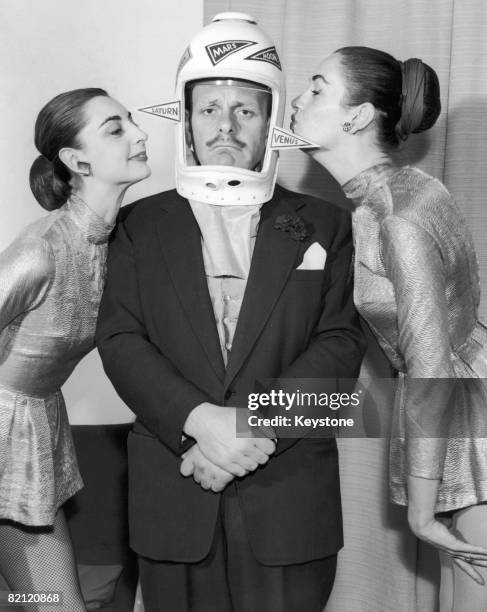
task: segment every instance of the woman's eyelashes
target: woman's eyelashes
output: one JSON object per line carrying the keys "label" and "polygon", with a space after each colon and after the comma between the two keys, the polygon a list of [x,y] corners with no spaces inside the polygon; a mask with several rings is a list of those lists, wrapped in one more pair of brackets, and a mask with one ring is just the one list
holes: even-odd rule
{"label": "woman's eyelashes", "polygon": [[[121,135],[125,132],[122,122],[113,122],[113,124],[112,125],[108,124],[108,128],[107,130],[110,135],[117,136]],[[140,127],[138,125],[133,119],[131,115],[130,114],[127,118],[127,122],[136,127]]]}
{"label": "woman's eyelashes", "polygon": [[122,134],[123,130],[121,121],[111,121],[106,124],[106,134],[116,136]]}

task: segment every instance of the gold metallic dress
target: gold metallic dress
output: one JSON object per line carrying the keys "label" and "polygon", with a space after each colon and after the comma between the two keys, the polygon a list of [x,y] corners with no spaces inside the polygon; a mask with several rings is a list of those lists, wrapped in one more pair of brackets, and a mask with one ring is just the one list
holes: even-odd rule
{"label": "gold metallic dress", "polygon": [[94,347],[94,331],[105,275],[107,241],[112,228],[80,199],[73,195],[64,206],[30,225],[0,256],[0,519],[10,519],[26,525],[51,525],[58,508],[82,486],[73,445],[65,406],[60,389],[82,357]]}
{"label": "gold metallic dress", "polygon": [[478,269],[472,238],[464,220],[450,194],[440,182],[418,169],[410,167],[396,168],[391,163],[383,163],[364,171],[343,186],[345,193],[354,203],[353,226],[355,249],[355,301],[357,308],[369,325],[383,351],[399,375],[395,397],[393,438],[391,442],[390,479],[392,499],[399,504],[407,504],[407,475],[441,479],[436,512],[455,510],[487,500],[487,328],[477,320],[480,292]]}

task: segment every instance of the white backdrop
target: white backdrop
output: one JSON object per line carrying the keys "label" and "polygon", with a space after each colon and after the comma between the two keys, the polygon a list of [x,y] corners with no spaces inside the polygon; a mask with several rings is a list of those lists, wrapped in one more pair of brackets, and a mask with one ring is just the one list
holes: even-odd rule
{"label": "white backdrop", "polygon": [[[22,227],[43,214],[32,195],[28,183],[29,168],[37,153],[33,143],[34,122],[41,107],[57,93],[80,87],[97,86],[105,89],[129,109],[173,100],[176,68],[188,41],[203,25],[203,0],[139,0],[132,2],[123,0],[0,0],[0,113],[2,128],[0,143],[0,250],[4,249]],[[97,352],[93,351],[81,363],[63,389],[71,422],[80,424],[125,422],[133,416],[118,398],[104,374]],[[138,113],[135,119],[149,135],[148,150],[152,177],[129,190],[124,203],[174,186],[174,125],[168,121]]]}

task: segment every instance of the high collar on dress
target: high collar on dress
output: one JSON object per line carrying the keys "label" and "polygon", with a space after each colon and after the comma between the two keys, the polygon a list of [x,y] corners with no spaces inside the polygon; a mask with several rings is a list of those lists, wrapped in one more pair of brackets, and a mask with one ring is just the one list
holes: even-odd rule
{"label": "high collar on dress", "polygon": [[363,171],[345,183],[342,188],[346,197],[352,200],[356,207],[367,203],[375,192],[385,181],[389,177],[397,170],[392,161],[387,161],[375,165]]}
{"label": "high collar on dress", "polygon": [[94,244],[101,244],[107,242],[114,225],[108,223],[99,215],[94,211],[77,195],[72,194],[63,208],[69,214],[87,241]]}

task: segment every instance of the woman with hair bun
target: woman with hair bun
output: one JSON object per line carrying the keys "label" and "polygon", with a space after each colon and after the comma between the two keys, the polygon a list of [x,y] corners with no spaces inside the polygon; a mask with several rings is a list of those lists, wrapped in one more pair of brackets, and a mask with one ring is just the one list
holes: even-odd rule
{"label": "woman with hair bun", "polygon": [[397,374],[393,427],[390,452],[390,489],[393,502],[408,506],[408,522],[416,536],[438,548],[442,562],[441,609],[450,612],[487,610],[487,394],[487,328],[478,320],[479,292],[478,268],[472,237],[457,206],[443,184],[415,167],[396,167],[390,153],[410,135],[432,128],[441,110],[437,74],[418,58],[400,62],[385,52],[365,47],[344,47],[326,58],[312,77],[310,85],[293,103],[292,130],[319,145],[309,154],[332,174],[353,204],[353,228],[355,248],[355,303]]}
{"label": "woman with hair bun", "polygon": [[145,144],[148,136],[136,126],[129,112],[102,89],[88,87],[56,95],[40,112],[35,125],[35,143],[41,155],[33,163],[30,174],[31,189],[42,207],[52,212],[28,226],[0,257],[0,571],[13,591],[24,593],[61,592],[62,604],[51,597],[52,603],[30,604],[27,609],[85,611],[80,590],[71,542],[62,509],[62,504],[82,487],[63,398],[60,389],[82,357],[94,347],[94,330],[104,281],[107,242],[124,194],[129,186],[149,176]]}

